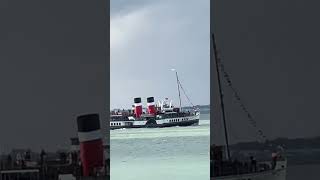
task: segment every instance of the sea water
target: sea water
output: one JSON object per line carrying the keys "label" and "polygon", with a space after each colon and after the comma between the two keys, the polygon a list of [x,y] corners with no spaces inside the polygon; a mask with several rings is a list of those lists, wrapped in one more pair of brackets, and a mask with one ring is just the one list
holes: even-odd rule
{"label": "sea water", "polygon": [[[114,130],[111,131],[110,147],[111,163],[111,180],[161,180],[165,179],[170,180],[209,180],[210,173],[209,164],[209,135],[210,133],[209,114],[201,114],[200,126],[181,127],[159,128],[124,129]],[[310,164],[296,165],[288,159],[287,180],[299,180],[303,179],[312,180],[320,180],[320,164]]]}
{"label": "sea water", "polygon": [[111,180],[161,180],[165,179],[172,180],[209,180],[210,178],[209,150],[210,138],[210,125],[209,114],[201,114],[199,126],[180,127],[158,128],[121,129],[111,131],[110,136],[110,146]]}

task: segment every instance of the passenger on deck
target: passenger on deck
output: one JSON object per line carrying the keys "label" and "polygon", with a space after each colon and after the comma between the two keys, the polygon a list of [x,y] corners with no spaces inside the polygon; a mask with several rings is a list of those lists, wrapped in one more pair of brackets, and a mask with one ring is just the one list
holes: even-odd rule
{"label": "passenger on deck", "polygon": [[277,153],[273,152],[272,155],[272,169],[275,169],[277,161],[277,157],[278,157]]}
{"label": "passenger on deck", "polygon": [[257,170],[257,163],[254,157],[252,156],[250,156],[250,171],[252,172],[256,172]]}
{"label": "passenger on deck", "polygon": [[246,161],[244,164],[244,172],[242,173],[248,173],[249,171],[248,163]]}
{"label": "passenger on deck", "polygon": [[232,163],[233,170],[234,174],[239,174],[240,172],[240,164],[238,160],[236,158]]}
{"label": "passenger on deck", "polygon": [[43,166],[45,161],[45,158],[46,154],[44,150],[42,148],[40,155],[40,162],[41,166]]}
{"label": "passenger on deck", "polygon": [[21,166],[22,162],[21,164],[22,158],[20,153],[17,153],[16,156],[16,164],[19,166]]}
{"label": "passenger on deck", "polygon": [[7,158],[7,168],[11,169],[12,167],[12,158],[10,154],[9,154]]}
{"label": "passenger on deck", "polygon": [[31,159],[31,151],[29,150],[25,152],[25,159],[26,161],[30,161]]}

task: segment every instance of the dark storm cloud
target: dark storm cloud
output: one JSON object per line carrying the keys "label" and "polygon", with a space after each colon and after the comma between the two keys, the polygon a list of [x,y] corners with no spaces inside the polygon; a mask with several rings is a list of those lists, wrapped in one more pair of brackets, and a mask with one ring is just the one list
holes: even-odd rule
{"label": "dark storm cloud", "polygon": [[87,1],[83,0],[61,1],[42,1],[38,0],[28,1],[20,1],[1,1],[0,8],[0,20],[1,24],[0,33],[0,80],[1,84],[0,99],[1,124],[0,129],[0,144],[2,151],[14,147],[30,147],[36,150],[41,147],[53,150],[69,143],[69,137],[76,135],[76,115],[94,112],[100,113],[104,121],[107,102],[106,92],[107,84],[107,45],[106,41],[110,34],[106,30],[106,7],[107,1]]}
{"label": "dark storm cloud", "polygon": [[[211,26],[215,32],[220,55],[227,69],[231,75],[234,83],[248,107],[258,122],[258,126],[271,138],[280,136],[289,137],[302,137],[319,135],[319,115],[318,110],[320,86],[318,82],[320,62],[318,60],[320,56],[318,51],[320,36],[319,32],[320,26],[317,22],[320,15],[318,9],[320,2],[316,1],[294,1],[284,0],[280,1],[246,0],[241,1],[223,0],[211,3]],[[230,105],[231,99],[226,97],[229,108],[228,112],[230,128],[236,130],[238,134],[234,136],[234,140],[248,134],[247,127],[248,122],[235,105]],[[230,96],[232,92],[227,90],[225,96]],[[239,126],[244,127],[240,130]]]}

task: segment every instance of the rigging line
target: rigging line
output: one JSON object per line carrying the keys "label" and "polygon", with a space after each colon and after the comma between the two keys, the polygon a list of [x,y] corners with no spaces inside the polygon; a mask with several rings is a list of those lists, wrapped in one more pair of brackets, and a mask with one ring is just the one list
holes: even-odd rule
{"label": "rigging line", "polygon": [[[218,62],[222,72],[223,72],[225,80],[226,80],[229,87],[230,87],[233,92],[236,99],[240,105],[243,111],[247,114],[248,118],[251,123],[251,124],[255,129],[256,127],[256,122],[253,118],[253,117],[249,112],[246,107],[242,102],[238,92],[237,91],[234,87],[231,80],[229,75],[225,70],[224,66],[219,58]],[[258,130],[257,133],[265,142],[267,139],[262,130]]]}
{"label": "rigging line", "polygon": [[192,103],[190,99],[187,95],[183,87],[182,86],[181,82],[179,81],[181,80],[178,80],[178,84],[179,84],[181,89],[183,93],[186,97],[190,104],[194,107],[195,107],[193,103]]}

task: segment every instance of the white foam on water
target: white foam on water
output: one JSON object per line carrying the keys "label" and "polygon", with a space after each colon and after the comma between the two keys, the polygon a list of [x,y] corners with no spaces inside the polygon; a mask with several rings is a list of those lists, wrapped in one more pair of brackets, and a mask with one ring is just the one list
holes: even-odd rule
{"label": "white foam on water", "polygon": [[110,133],[110,138],[111,140],[116,139],[130,139],[149,138],[170,137],[175,137],[196,136],[209,136],[210,134],[210,130],[208,130],[209,124],[210,126],[210,121],[208,120],[201,120],[198,126],[179,127],[179,126],[174,127],[160,128],[140,128],[120,129],[112,130]]}

